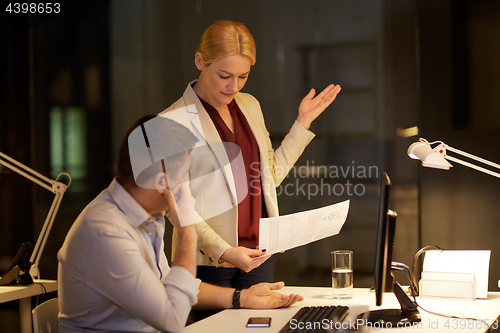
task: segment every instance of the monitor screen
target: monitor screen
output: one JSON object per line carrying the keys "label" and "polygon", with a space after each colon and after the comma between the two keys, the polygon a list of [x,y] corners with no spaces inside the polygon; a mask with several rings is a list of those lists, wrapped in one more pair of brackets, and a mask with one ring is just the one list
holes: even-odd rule
{"label": "monitor screen", "polygon": [[4,274],[8,273],[8,272],[16,266],[21,265],[29,261],[30,257],[32,253],[32,247],[31,243],[27,242],[22,244],[15,256],[6,270]]}
{"label": "monitor screen", "polygon": [[27,242],[23,243],[5,272],[0,278],[0,286],[9,285],[9,284],[18,283],[25,285],[32,284],[33,282],[31,275],[29,273],[30,268],[32,264],[29,260],[30,256],[32,252],[32,247],[31,243]]}
{"label": "monitor screen", "polygon": [[388,309],[374,310],[359,315],[358,318],[364,320],[367,327],[373,327],[375,324],[379,328],[403,327],[399,325],[410,323],[418,323],[421,321],[418,309],[394,278],[392,274],[392,259],[397,213],[389,209],[391,180],[385,171],[381,176],[379,208],[377,227],[376,252],[374,276],[375,284],[376,306],[382,305],[383,295],[386,292],[393,292],[401,305],[401,309]]}
{"label": "monitor screen", "polygon": [[394,234],[394,227],[389,229],[389,217],[395,218],[395,212],[389,210],[389,198],[391,182],[388,175],[384,171],[381,175],[379,209],[377,228],[376,251],[374,278],[375,282],[376,304],[378,306],[382,305],[383,292],[392,292],[393,278],[391,271],[392,254]]}

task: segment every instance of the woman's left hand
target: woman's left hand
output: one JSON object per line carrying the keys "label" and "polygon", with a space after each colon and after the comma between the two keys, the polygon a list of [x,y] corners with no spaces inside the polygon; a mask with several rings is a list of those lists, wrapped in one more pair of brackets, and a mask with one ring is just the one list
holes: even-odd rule
{"label": "woman's left hand", "polygon": [[308,94],[304,97],[299,106],[299,111],[297,121],[308,130],[311,124],[335,99],[341,88],[339,85],[330,84],[329,86],[325,88],[322,92],[315,97],[314,96],[316,92],[313,87]]}

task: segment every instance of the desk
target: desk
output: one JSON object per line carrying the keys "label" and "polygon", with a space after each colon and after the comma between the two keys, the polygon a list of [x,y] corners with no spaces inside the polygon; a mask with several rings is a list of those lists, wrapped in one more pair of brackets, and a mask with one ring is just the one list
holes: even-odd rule
{"label": "desk", "polygon": [[[51,280],[34,280],[35,284],[24,286],[0,286],[0,303],[17,300],[20,300],[20,315],[21,333],[31,333],[32,331],[31,297],[42,294],[52,292],[57,290],[57,281]],[[43,284],[43,287],[39,284]]]}
{"label": "desk", "polygon": [[[297,293],[305,297],[304,301],[300,302],[289,308],[274,309],[272,310],[228,309],[186,327],[182,332],[224,333],[243,332],[263,333],[278,332],[293,316],[301,306],[322,305],[344,305],[349,306],[350,310],[346,321],[356,322],[357,315],[370,309],[399,308],[399,304],[393,293],[385,293],[383,297],[383,303],[381,307],[375,307],[375,294],[367,289],[355,288],[353,298],[348,300],[334,300],[331,295],[331,288],[295,287],[285,287],[281,292],[285,294]],[[428,310],[452,315],[476,318],[487,319],[490,323],[496,319],[500,313],[500,292],[488,292],[488,299],[478,299],[474,301],[441,300],[431,299],[417,299],[420,305]],[[436,316],[420,310],[422,321],[417,327],[383,330],[390,332],[404,332],[408,331],[427,332],[452,332],[460,329],[461,324],[460,320]],[[271,328],[246,328],[246,322],[251,316],[260,317],[272,317]],[[483,333],[486,329],[484,323],[471,321],[470,326],[466,326],[463,331],[470,332],[479,332]],[[462,322],[468,325],[470,322]]]}

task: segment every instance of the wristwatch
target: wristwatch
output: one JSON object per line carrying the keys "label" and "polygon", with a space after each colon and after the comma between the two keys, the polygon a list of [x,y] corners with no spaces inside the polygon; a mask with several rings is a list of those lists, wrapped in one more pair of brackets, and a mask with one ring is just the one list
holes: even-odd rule
{"label": "wristwatch", "polygon": [[239,309],[241,308],[240,303],[240,297],[242,289],[236,288],[233,294],[232,303],[234,309]]}

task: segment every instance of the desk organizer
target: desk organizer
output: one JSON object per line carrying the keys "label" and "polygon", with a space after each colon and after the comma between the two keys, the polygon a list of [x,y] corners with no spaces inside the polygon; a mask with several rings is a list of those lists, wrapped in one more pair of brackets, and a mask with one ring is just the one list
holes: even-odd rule
{"label": "desk organizer", "polygon": [[475,275],[472,273],[461,273],[439,272],[430,272],[422,271],[422,277],[419,283],[419,296],[425,298],[440,298],[449,299],[472,300],[476,299],[476,286]]}

